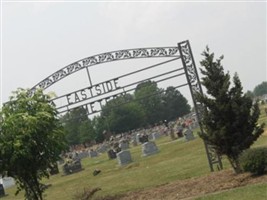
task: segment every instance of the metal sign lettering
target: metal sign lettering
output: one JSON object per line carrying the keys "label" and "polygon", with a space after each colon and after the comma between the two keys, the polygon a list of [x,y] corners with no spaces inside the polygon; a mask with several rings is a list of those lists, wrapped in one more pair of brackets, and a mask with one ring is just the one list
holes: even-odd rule
{"label": "metal sign lettering", "polygon": [[80,102],[87,99],[95,97],[99,95],[105,94],[110,92],[115,91],[121,88],[117,85],[118,83],[118,78],[117,78],[110,81],[106,81],[106,82],[94,85],[67,95],[66,94],[67,101],[69,105]]}

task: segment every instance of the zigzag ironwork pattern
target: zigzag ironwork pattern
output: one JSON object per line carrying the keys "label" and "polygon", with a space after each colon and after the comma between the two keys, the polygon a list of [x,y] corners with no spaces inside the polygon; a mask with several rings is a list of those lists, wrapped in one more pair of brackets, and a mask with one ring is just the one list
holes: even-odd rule
{"label": "zigzag ironwork pattern", "polygon": [[133,59],[142,58],[165,57],[179,57],[178,47],[157,47],[155,48],[145,48],[131,49],[109,52],[85,58],[60,69],[37,84],[32,88],[32,92],[39,88],[45,89],[49,87],[58,81],[84,68],[103,63],[120,60]]}
{"label": "zigzag ironwork pattern", "polygon": [[[178,46],[181,57],[183,64],[188,83],[191,93],[196,113],[199,122],[201,132],[203,132],[203,129],[201,123],[202,115],[205,108],[201,103],[197,101],[197,94],[199,93],[203,94],[196,68],[193,56],[189,42],[190,41],[183,41],[185,42],[178,43]],[[214,171],[214,165],[216,165],[217,169],[220,170],[223,168],[221,160],[221,157],[220,157],[212,146],[208,144],[204,141],[204,143],[209,163],[211,171]]]}

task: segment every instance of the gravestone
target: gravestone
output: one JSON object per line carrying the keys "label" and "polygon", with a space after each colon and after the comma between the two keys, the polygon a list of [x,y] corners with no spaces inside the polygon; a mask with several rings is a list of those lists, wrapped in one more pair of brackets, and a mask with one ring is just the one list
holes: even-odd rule
{"label": "gravestone", "polygon": [[153,140],[154,139],[153,134],[150,133],[146,136],[148,137],[148,141],[151,140]]}
{"label": "gravestone", "polygon": [[97,150],[98,153],[103,153],[107,151],[108,147],[108,145],[104,143],[104,144],[101,145]]}
{"label": "gravestone", "polygon": [[142,150],[143,156],[148,156],[153,154],[158,153],[158,149],[155,143],[156,142],[151,141],[144,143],[142,146]]}
{"label": "gravestone", "polygon": [[107,152],[109,159],[114,159],[118,156],[116,156],[116,152],[112,149],[111,149]]}
{"label": "gravestone", "polygon": [[138,143],[137,142],[136,137],[133,137],[131,142],[133,146],[137,146]]}
{"label": "gravestone", "polygon": [[80,160],[75,160],[77,161],[69,162],[68,162],[63,165],[63,174],[66,175],[74,173],[82,170],[82,168]]}
{"label": "gravestone", "polygon": [[152,136],[153,140],[159,139],[161,135],[159,134],[161,133],[156,132],[152,133],[153,138]]}
{"label": "gravestone", "polygon": [[0,184],[2,184],[4,188],[5,189],[6,189],[15,185],[15,180],[11,177],[2,177],[2,175],[0,175],[2,178],[0,178]]}
{"label": "gravestone", "polygon": [[117,157],[118,163],[121,167],[122,166],[132,162],[132,160],[131,156],[130,151],[124,150],[126,151],[122,151],[118,153],[117,152]]}
{"label": "gravestone", "polygon": [[98,155],[98,153],[96,152],[97,151],[91,150],[88,152],[89,156],[89,157],[94,158],[92,157],[97,157]]}
{"label": "gravestone", "polygon": [[144,144],[145,143],[149,141],[149,136],[147,134],[143,134],[141,135],[140,135],[139,139],[140,143]]}
{"label": "gravestone", "polygon": [[122,140],[121,142],[120,140],[119,146],[122,151],[128,149],[129,147],[129,145],[127,141]]}
{"label": "gravestone", "polygon": [[51,175],[55,175],[59,173],[59,169],[57,163],[55,163],[51,165],[49,169],[50,176]]}
{"label": "gravestone", "polygon": [[192,130],[188,129],[185,129],[183,133],[185,137],[185,140],[188,141],[195,139],[194,135],[193,134]]}
{"label": "gravestone", "polygon": [[5,191],[3,185],[4,184],[0,184],[0,197],[3,196],[5,196]]}
{"label": "gravestone", "polygon": [[82,152],[80,152],[77,154],[79,159],[83,159],[87,157],[88,157],[88,153],[84,151]]}
{"label": "gravestone", "polygon": [[139,132],[137,135],[136,133],[135,139],[138,145],[140,142],[141,144],[140,140],[141,134]]}

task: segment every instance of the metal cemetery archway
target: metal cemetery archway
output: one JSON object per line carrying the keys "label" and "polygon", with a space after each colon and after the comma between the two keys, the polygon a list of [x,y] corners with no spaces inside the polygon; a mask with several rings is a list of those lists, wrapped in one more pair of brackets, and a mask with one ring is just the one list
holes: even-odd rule
{"label": "metal cemetery archway", "polygon": [[[179,76],[185,75],[187,82],[176,87],[176,88],[188,85],[190,90],[198,121],[200,121],[203,107],[196,99],[196,94],[202,91],[194,60],[189,41],[185,41],[178,43],[178,46],[170,47],[143,48],[123,50],[108,52],[85,58],[62,68],[46,78],[32,88],[32,92],[39,88],[46,89],[64,78],[81,70],[86,70],[89,82],[89,86],[52,99],[56,106],[58,101],[62,104],[56,107],[59,113],[67,112],[80,106],[85,106],[88,115],[100,112],[105,102],[116,97],[127,93],[134,90],[137,85],[143,81],[154,79],[157,82],[161,82]],[[139,59],[142,58],[172,58],[169,60],[140,69],[136,71],[127,73],[122,75],[96,84],[92,82],[89,69],[90,67],[101,64],[116,61],[132,59]],[[121,86],[118,83],[119,80],[132,75],[172,62],[177,60],[181,60],[183,67],[161,73],[157,75]],[[212,147],[204,142],[205,147],[210,168],[211,171],[214,171],[214,165],[218,170],[222,169],[222,165],[221,160]],[[202,126],[200,122],[200,131],[203,132]],[[96,108],[98,104],[99,109]]]}

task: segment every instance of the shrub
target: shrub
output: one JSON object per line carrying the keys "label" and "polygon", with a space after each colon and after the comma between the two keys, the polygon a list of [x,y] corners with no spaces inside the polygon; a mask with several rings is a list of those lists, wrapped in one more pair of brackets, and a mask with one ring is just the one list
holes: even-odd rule
{"label": "shrub", "polygon": [[257,148],[249,149],[243,153],[240,157],[240,162],[242,169],[246,172],[250,172],[257,175],[261,175],[264,174],[265,171],[267,166],[267,148],[265,147],[259,147],[261,148]]}

